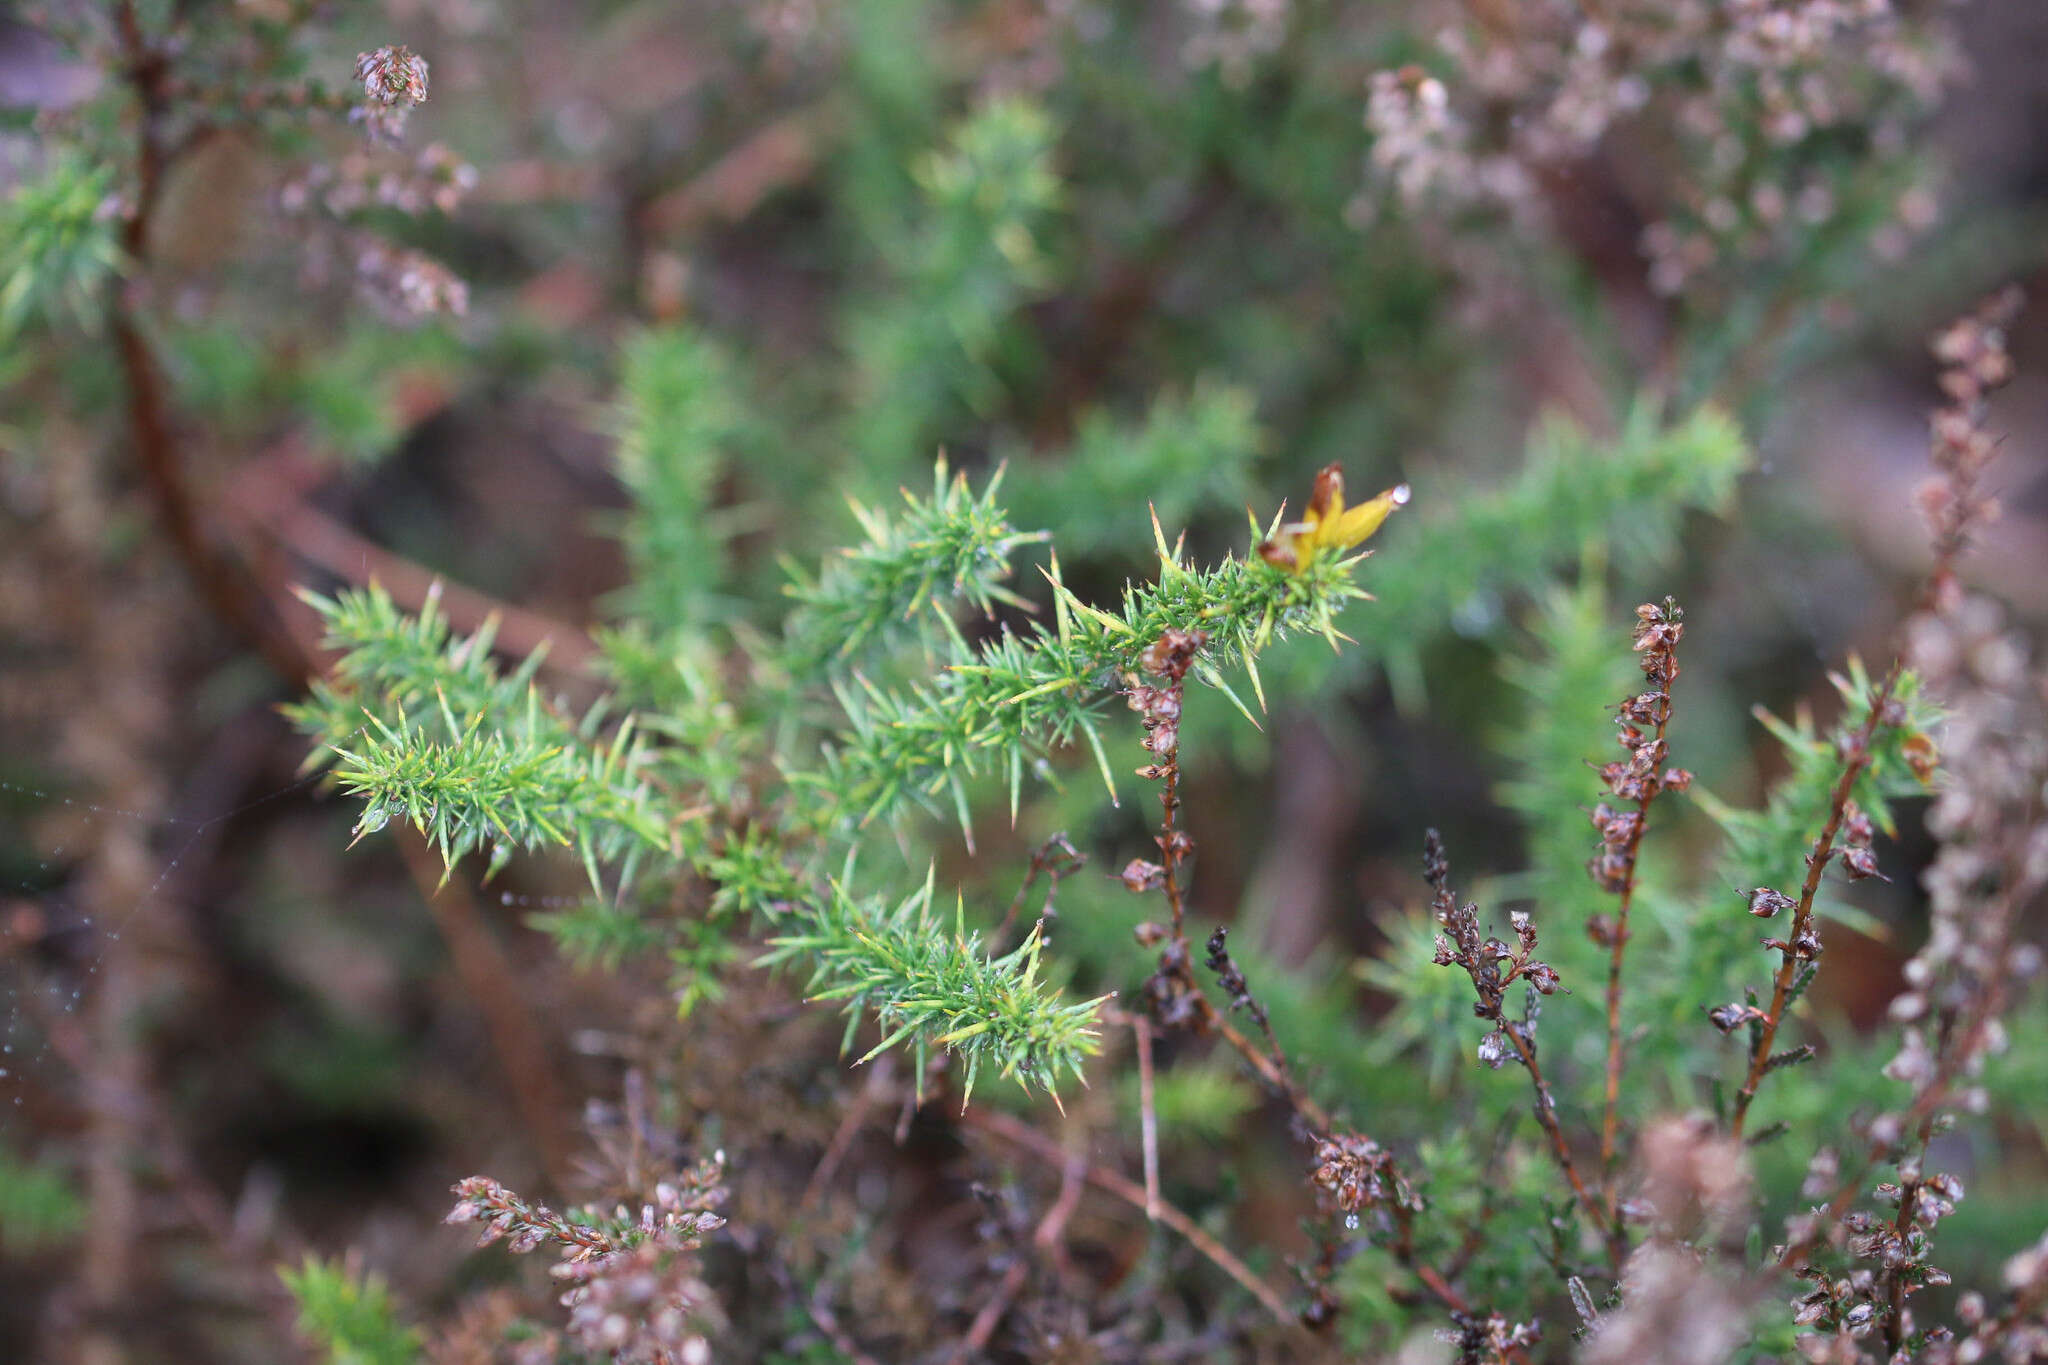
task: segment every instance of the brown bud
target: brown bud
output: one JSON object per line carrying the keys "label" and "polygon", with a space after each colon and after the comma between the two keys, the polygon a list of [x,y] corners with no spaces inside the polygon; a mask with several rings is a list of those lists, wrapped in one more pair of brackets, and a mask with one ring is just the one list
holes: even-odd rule
{"label": "brown bud", "polygon": [[1157,888],[1163,883],[1164,869],[1161,865],[1141,859],[1133,859],[1129,862],[1120,875],[1123,883],[1132,893],[1143,893]]}
{"label": "brown bud", "polygon": [[1726,1035],[1758,1013],[1754,1007],[1739,1003],[1730,1003],[1710,1009],[1708,1013],[1709,1019],[1718,1030]]}
{"label": "brown bud", "polygon": [[1795,903],[1791,898],[1771,888],[1759,887],[1750,892],[1748,905],[1749,913],[1760,918],[1772,918],[1781,911],[1792,908]]}

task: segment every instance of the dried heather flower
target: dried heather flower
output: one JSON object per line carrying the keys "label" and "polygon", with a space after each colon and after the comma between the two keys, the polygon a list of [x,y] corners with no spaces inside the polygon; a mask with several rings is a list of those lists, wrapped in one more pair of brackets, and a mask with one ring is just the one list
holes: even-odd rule
{"label": "dried heather flower", "polygon": [[368,236],[359,239],[355,260],[356,281],[366,294],[397,322],[414,322],[438,312],[461,316],[467,312],[468,285],[440,262],[416,250],[396,246],[382,239]]}
{"label": "dried heather flower", "polygon": [[1919,490],[1918,499],[1933,533],[1936,563],[1930,587],[1936,600],[1955,592],[1955,566],[1974,531],[1997,516],[1997,500],[1981,489],[1982,474],[1997,452],[1997,441],[1985,425],[1987,395],[2010,381],[2012,366],[2007,349],[2007,333],[2024,300],[2018,287],[2009,287],[1984,302],[1974,313],[1951,326],[1937,337],[1932,348],[1943,369],[1939,382],[1949,402],[1932,415],[1932,461],[1937,473]]}
{"label": "dried heather flower", "polygon": [[1489,1365],[1525,1357],[1526,1349],[1541,1341],[1541,1322],[1514,1323],[1499,1313],[1476,1315],[1454,1310],[1451,1315],[1453,1326],[1449,1329],[1438,1329],[1433,1335],[1456,1348],[1459,1365]]}
{"label": "dried heather flower", "polygon": [[1720,1365],[1748,1334],[1748,1303],[1738,1286],[1709,1266],[1697,1250],[1654,1240],[1638,1248],[1628,1261],[1621,1284],[1622,1308],[1604,1314],[1580,1357],[1585,1365]]}
{"label": "dried heather flower", "polygon": [[1312,1158],[1311,1181],[1345,1217],[1347,1226],[1356,1227],[1359,1212],[1382,1207],[1410,1213],[1421,1210],[1423,1203],[1403,1178],[1391,1154],[1375,1142],[1355,1133],[1340,1133],[1317,1144]]}
{"label": "dried heather flower", "polygon": [[1972,530],[1994,510],[1976,488],[1994,444],[1980,426],[1982,394],[2010,376],[2002,335],[2019,300],[2008,290],[1936,340],[1936,353],[1948,366],[1943,387],[1957,403],[1936,418],[1933,459],[1949,494],[1934,522],[1937,562],[1929,607],[1907,625],[1908,657],[1947,712],[1942,734],[1942,774],[1928,824],[1942,846],[1923,876],[1933,922],[1927,943],[1905,968],[1908,989],[1890,1007],[1894,1019],[1932,1022],[1934,1028],[1910,1027],[1888,1073],[1914,1086],[1913,1110],[1939,1106],[1942,1091],[1973,1075],[2006,1040],[1998,1015],[2038,954],[2017,943],[2014,925],[2019,912],[2048,880],[2048,820],[2038,800],[2048,778],[2048,686],[2032,671],[2025,637],[2005,627],[2002,609],[1990,599],[1965,594],[1955,576],[1955,562]]}
{"label": "dried heather flower", "polygon": [[1754,889],[1748,896],[1748,910],[1751,915],[1766,919],[1775,917],[1780,912],[1793,908],[1796,903],[1793,898],[1770,888],[1760,887]]}
{"label": "dried heather flower", "polygon": [[708,1335],[723,1323],[715,1298],[701,1277],[698,1261],[689,1246],[662,1237],[648,1240],[603,1261],[572,1263],[557,1268],[557,1274],[573,1286],[561,1298],[570,1311],[565,1333],[580,1349],[625,1365],[707,1365],[712,1358]]}
{"label": "dried heather flower", "polygon": [[428,63],[405,46],[387,46],[358,55],[355,70],[356,78],[363,83],[366,100],[383,105],[417,105],[427,99]]}
{"label": "dried heather flower", "polygon": [[355,70],[356,79],[363,85],[364,102],[350,110],[350,121],[362,124],[374,142],[395,143],[402,139],[412,108],[426,101],[428,86],[428,63],[408,48],[388,46],[358,55]]}
{"label": "dried heather flower", "polygon": [[1663,1118],[1644,1130],[1637,1150],[1642,1182],[1639,1197],[1646,1213],[1664,1228],[1683,1235],[1699,1225],[1721,1226],[1746,1210],[1751,1177],[1743,1143],[1726,1135],[1711,1119],[1701,1116]]}
{"label": "dried heather flower", "polygon": [[1134,893],[1147,893],[1163,886],[1164,868],[1160,864],[1141,859],[1133,858],[1119,874],[1124,887]]}
{"label": "dried heather flower", "polygon": [[395,142],[401,140],[411,109],[427,100],[428,63],[404,46],[388,46],[358,55],[354,74],[363,87],[365,102],[351,111],[351,119],[364,125],[375,141]]}
{"label": "dried heather flower", "polygon": [[[1475,23],[1445,28],[1438,44],[1454,75],[1448,83],[1413,66],[1373,77],[1364,118],[1373,135],[1370,172],[1406,210],[1442,227],[1501,217],[1527,228],[1549,217],[1543,189],[1623,127],[1667,148],[1642,245],[1652,287],[1675,294],[1750,262],[1805,250],[1814,229],[1844,217],[1857,204],[1891,210],[1868,236],[1872,252],[1896,256],[1933,220],[1934,201],[1923,185],[1893,189],[1908,125],[1933,107],[1959,70],[1953,41],[1941,20],[1875,0],[1625,0],[1592,8],[1559,0],[1530,0]],[[1860,137],[1873,151],[1846,163],[1832,151],[1844,134]]]}
{"label": "dried heather flower", "polygon": [[[1561,987],[1561,977],[1549,964],[1533,958],[1538,936],[1530,916],[1522,911],[1511,912],[1511,924],[1518,943],[1513,947],[1496,937],[1482,935],[1476,904],[1459,904],[1448,887],[1448,863],[1439,833],[1432,829],[1425,834],[1425,873],[1433,889],[1432,913],[1447,932],[1436,937],[1435,965],[1462,967],[1471,978],[1477,997],[1473,1012],[1481,1018],[1496,1021],[1501,1029],[1517,1036],[1534,1036],[1530,1021],[1514,1022],[1503,1019],[1505,995],[1517,981],[1526,982],[1534,994],[1550,995]],[[1496,1066],[1501,1063],[1490,1059],[1488,1048],[1495,1038],[1503,1038],[1496,1048],[1507,1044],[1499,1029],[1481,1044],[1481,1058]],[[1501,1060],[1514,1055],[1512,1048]]]}
{"label": "dried heather flower", "polygon": [[446,1222],[483,1224],[480,1246],[503,1238],[515,1254],[550,1246],[562,1256],[551,1272],[570,1286],[560,1300],[570,1310],[565,1335],[581,1350],[632,1365],[674,1365],[711,1360],[707,1335],[723,1323],[716,1300],[702,1280],[697,1251],[704,1237],[725,1222],[713,1210],[726,1199],[721,1154],[655,1182],[635,1211],[622,1204],[607,1216],[590,1209],[572,1209],[565,1215],[525,1200],[489,1177],[469,1177],[453,1187],[458,1199]]}
{"label": "dried heather flower", "polygon": [[[1785,1260],[1825,1284],[1800,1302],[1799,1321],[1819,1331],[1799,1344],[1810,1359],[1900,1359],[1903,1347],[1920,1342],[1925,1362],[1981,1360],[2026,1344],[2027,1295],[1994,1320],[1978,1302],[1962,1313],[1971,1336],[1957,1343],[1944,1329],[1920,1330],[1909,1298],[1950,1280],[1930,1259],[1935,1228],[1964,1196],[1960,1179],[1926,1167],[1932,1137],[1956,1110],[1981,1111],[1989,1099],[1976,1079],[1988,1057],[2006,1046],[2003,1022],[2027,956],[2016,943],[2018,915],[2048,881],[2048,868],[2035,852],[2048,843],[2039,795],[2048,779],[2048,687],[2030,668],[2025,641],[2006,628],[1998,605],[1961,589],[1955,564],[1970,535],[1995,509],[1976,489],[1995,443],[1981,427],[1983,393],[2010,377],[2001,334],[2018,300],[2008,292],[1941,336],[1936,345],[1951,406],[1937,415],[1933,432],[1939,496],[1923,499],[1934,525],[1936,561],[1926,608],[1907,625],[1907,654],[1930,694],[1946,707],[1938,794],[1927,820],[1941,847],[1923,877],[1933,919],[1927,943],[1904,968],[1908,987],[1889,1008],[1902,1027],[1900,1046],[1883,1073],[1908,1089],[1902,1103],[1867,1120],[1869,1151],[1825,1208],[1795,1221]],[[1852,876],[1868,870],[1869,819],[1851,808],[1844,818],[1845,866]],[[1877,1212],[1849,1209],[1850,1198],[1872,1167],[1895,1166],[1896,1178],[1875,1185]],[[1810,1260],[1825,1242],[1841,1246],[1856,1265],[1831,1281]],[[1857,1345],[1868,1336],[1879,1355]]]}
{"label": "dried heather flower", "polygon": [[331,162],[316,162],[281,187],[276,198],[280,212],[300,216],[318,208],[331,218],[344,218],[371,207],[392,209],[410,216],[419,216],[431,208],[444,214],[454,212],[478,182],[477,170],[438,141],[421,150],[408,165],[391,166],[382,154],[360,150],[349,152]]}

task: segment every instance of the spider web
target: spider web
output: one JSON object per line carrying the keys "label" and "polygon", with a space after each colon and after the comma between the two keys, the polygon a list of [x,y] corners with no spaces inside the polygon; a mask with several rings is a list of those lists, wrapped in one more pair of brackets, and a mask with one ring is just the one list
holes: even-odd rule
{"label": "spider web", "polygon": [[[17,1142],[26,1137],[17,1118],[27,1086],[52,1079],[39,1073],[52,1063],[53,1027],[80,1016],[109,957],[129,929],[163,898],[195,848],[261,808],[311,789],[322,779],[316,772],[213,815],[195,818],[125,808],[14,781],[0,780],[0,800],[19,809],[64,812],[69,836],[39,847],[38,819],[25,820],[13,833],[5,880],[0,882],[0,1067],[0,1141]],[[108,844],[108,825],[126,825],[139,847],[152,851],[152,870],[141,893],[96,908],[84,883],[87,865]]]}
{"label": "spider web", "polygon": [[[78,1056],[59,1056],[55,1031],[69,1022],[82,1023],[107,962],[129,932],[172,895],[189,859],[206,844],[260,824],[275,803],[316,792],[325,774],[313,772],[214,814],[194,818],[128,808],[0,778],[0,807],[15,807],[17,824],[0,842],[0,1019],[0,1154],[21,1155],[22,1144],[35,1136],[18,1117],[28,1087],[64,1085],[51,1068],[75,1069]],[[137,893],[96,907],[90,885],[90,860],[101,856],[114,827],[122,827],[151,858],[145,887]],[[521,910],[555,910],[583,904],[579,896],[532,894],[501,890],[492,896],[501,906]],[[45,826],[62,827],[69,837],[39,841]],[[337,824],[350,814],[345,802],[332,807]],[[68,818],[60,822],[41,818],[59,813]]]}

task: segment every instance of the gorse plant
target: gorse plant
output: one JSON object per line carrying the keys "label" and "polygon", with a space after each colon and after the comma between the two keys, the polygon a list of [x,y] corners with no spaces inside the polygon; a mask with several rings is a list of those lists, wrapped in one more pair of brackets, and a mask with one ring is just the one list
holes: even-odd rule
{"label": "gorse plant", "polygon": [[[765,962],[805,961],[826,998],[847,998],[856,1012],[871,1007],[893,1043],[913,1040],[920,1074],[933,1046],[962,1053],[968,1092],[984,1062],[1049,1090],[1094,1050],[1093,1005],[1066,1006],[1040,977],[1039,933],[999,957],[984,952],[958,913],[950,936],[931,917],[932,882],[890,907],[853,891],[854,857],[873,827],[901,821],[907,804],[946,802],[972,847],[968,784],[978,773],[1000,774],[1015,819],[1026,769],[1047,773],[1059,749],[1085,746],[1115,798],[1100,701],[1166,638],[1201,638],[1186,667],[1236,699],[1223,670],[1243,667],[1262,703],[1256,655],[1289,631],[1313,631],[1335,643],[1337,611],[1365,592],[1352,580],[1361,556],[1346,554],[1408,496],[1404,487],[1347,512],[1338,474],[1326,470],[1303,523],[1274,522],[1258,554],[1191,569],[1155,525],[1160,581],[1129,588],[1115,613],[1085,603],[1048,568],[1054,621],[971,646],[948,609],[1029,604],[1004,585],[1012,550],[1043,537],[1012,532],[989,492],[978,496],[941,466],[931,499],[910,497],[895,519],[855,506],[868,539],[815,577],[799,577],[784,638],[761,646],[765,676],[827,681],[842,713],[834,720],[720,737],[776,766],[739,826],[729,793],[690,779],[693,754],[658,755],[695,729],[687,716],[611,717],[608,700],[568,718],[538,692],[539,654],[502,676],[492,662],[490,631],[455,639],[435,611],[407,618],[380,589],[308,597],[340,658],[333,676],[290,714],[332,754],[337,782],[365,802],[359,835],[402,818],[427,838],[448,865],[483,850],[493,872],[516,852],[556,845],[573,849],[586,867],[603,929],[573,915],[552,921],[558,935],[587,946],[637,932],[614,921],[644,870],[701,879],[710,905],[749,911],[782,928]],[[894,675],[913,668],[887,645],[937,673],[893,688],[867,681],[848,660]],[[846,869],[828,883],[821,860],[843,850]],[[632,524],[678,510],[649,499]]]}

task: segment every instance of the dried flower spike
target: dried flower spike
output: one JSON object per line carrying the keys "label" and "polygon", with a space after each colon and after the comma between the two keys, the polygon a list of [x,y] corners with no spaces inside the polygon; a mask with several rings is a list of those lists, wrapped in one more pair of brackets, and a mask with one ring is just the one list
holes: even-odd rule
{"label": "dried flower spike", "polygon": [[405,46],[388,46],[358,55],[354,74],[363,85],[364,103],[351,111],[350,120],[364,124],[374,141],[392,143],[401,141],[411,109],[427,100],[428,63]]}
{"label": "dried flower spike", "polygon": [[426,101],[429,69],[426,61],[404,46],[388,46],[358,55],[355,76],[363,83],[366,100],[382,105],[416,105]]}

